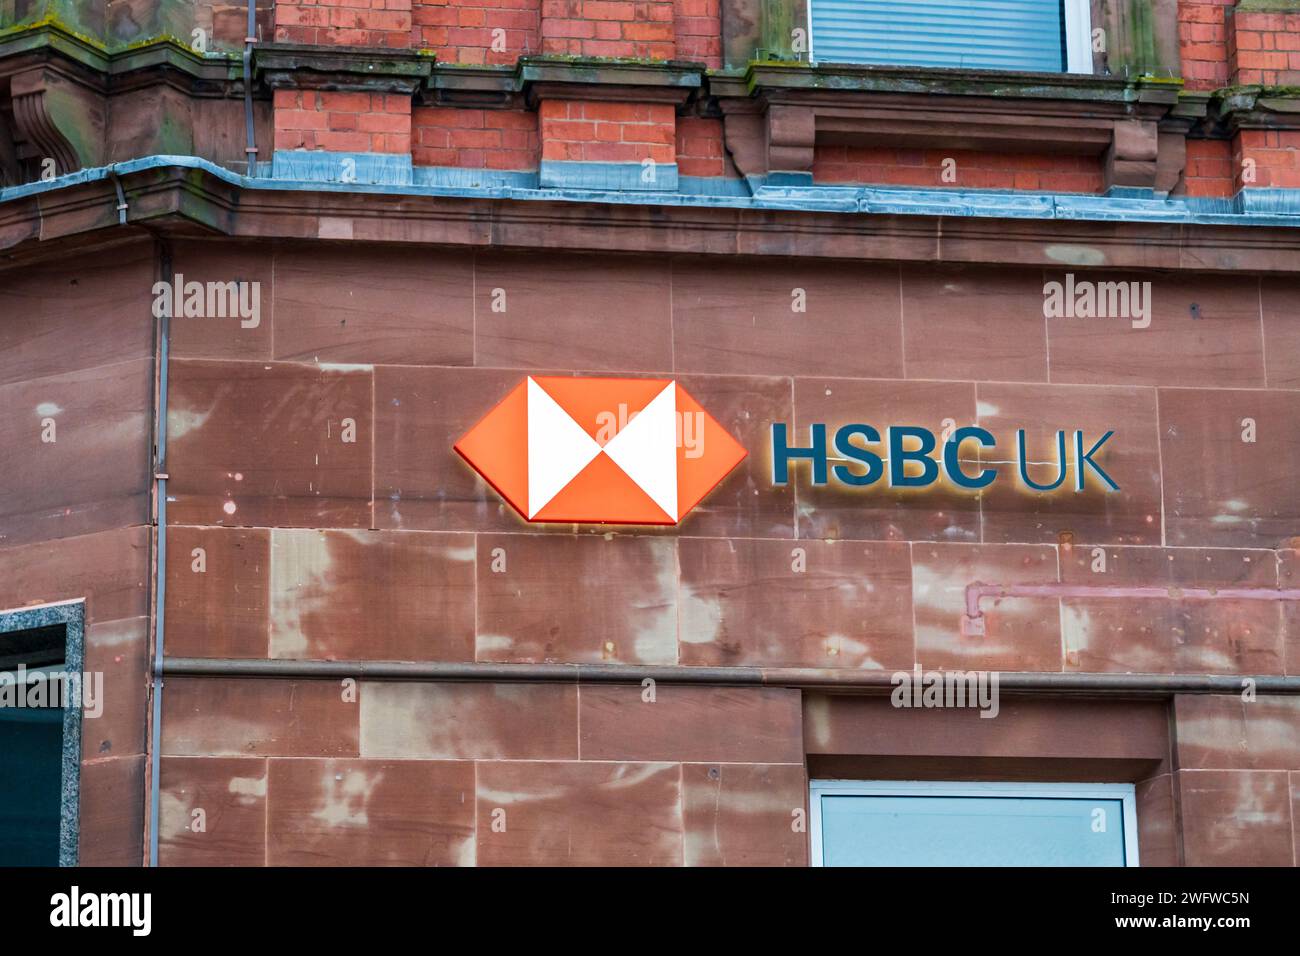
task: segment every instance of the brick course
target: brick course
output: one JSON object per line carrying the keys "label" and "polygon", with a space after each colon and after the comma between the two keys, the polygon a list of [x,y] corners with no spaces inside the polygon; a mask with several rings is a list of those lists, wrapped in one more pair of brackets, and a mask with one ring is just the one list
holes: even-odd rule
{"label": "brick course", "polygon": [[418,165],[508,170],[536,170],[539,156],[538,115],[532,112],[434,107],[415,109],[412,120],[414,145],[413,162]]}
{"label": "brick course", "polygon": [[275,7],[275,38],[277,42],[330,45],[399,48],[410,47],[412,30],[412,0],[286,0],[277,0]]}
{"label": "brick course", "polygon": [[676,158],[675,111],[671,104],[621,103],[597,101],[563,101],[552,100],[541,103],[539,116],[543,160],[603,162],[642,162],[648,158],[659,164],[673,164]]}
{"label": "brick course", "polygon": [[672,59],[675,55],[674,28],[674,5],[672,0],[542,0],[542,53],[614,58]]}
{"label": "brick course", "polygon": [[[916,150],[835,146],[818,146],[815,153],[814,179],[818,182],[975,189],[989,188],[1063,192],[1094,193],[1102,191],[1103,181],[1099,157],[1046,154],[1015,154],[952,150]],[[944,159],[955,160],[954,181],[944,181]]]}
{"label": "brick course", "polygon": [[275,113],[275,150],[316,149],[343,152],[365,152],[402,154],[411,152],[411,99],[406,95],[396,94],[299,90],[276,90],[274,99]]}
{"label": "brick course", "polygon": [[540,0],[473,0],[467,3],[456,0],[425,0],[416,4],[413,10],[413,43],[417,48],[431,50],[440,61],[471,65],[496,64],[513,64],[520,56],[537,54],[540,50]]}

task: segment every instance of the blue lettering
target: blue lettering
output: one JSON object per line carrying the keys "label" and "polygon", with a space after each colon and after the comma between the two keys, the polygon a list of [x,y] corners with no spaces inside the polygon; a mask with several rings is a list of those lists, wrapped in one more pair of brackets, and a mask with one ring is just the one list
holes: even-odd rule
{"label": "blue lettering", "polygon": [[1083,431],[1075,431],[1075,442],[1077,461],[1076,491],[1084,491],[1086,474],[1085,467],[1091,467],[1108,486],[1111,491],[1118,491],[1119,487],[1101,467],[1092,461],[1092,457],[1110,437],[1115,433],[1111,430],[1106,432],[1085,455],[1083,451]]}
{"label": "blue lettering", "polygon": [[959,456],[961,443],[968,439],[976,439],[983,448],[995,448],[995,440],[991,433],[982,428],[972,426],[957,429],[945,445],[943,455],[944,466],[949,479],[961,488],[976,489],[985,487],[994,481],[997,471],[992,468],[983,468],[977,476],[968,476],[962,471]]}
{"label": "blue lettering", "polygon": [[879,455],[853,444],[850,440],[854,435],[861,435],[869,444],[879,444],[881,440],[879,432],[871,426],[863,424],[851,424],[840,427],[835,436],[835,448],[842,455],[866,465],[866,474],[856,474],[847,465],[836,465],[833,469],[836,478],[845,484],[857,486],[864,486],[873,484],[883,476],[883,463]]}
{"label": "blue lettering", "polygon": [[813,424],[810,428],[811,448],[789,447],[787,443],[787,427],[785,423],[772,423],[773,484],[778,485],[786,485],[789,479],[789,460],[794,459],[809,459],[813,465],[813,485],[823,485],[827,483],[827,465],[826,424]]}
{"label": "blue lettering", "polygon": [[[888,428],[890,466],[890,487],[923,487],[933,483],[938,475],[938,463],[928,455],[936,448],[936,439],[932,432],[923,428],[912,426],[897,426]],[[920,462],[923,466],[922,475],[910,476],[906,474],[905,466],[908,461]],[[903,440],[907,437],[915,437],[921,442],[920,448],[910,451],[903,449]]]}

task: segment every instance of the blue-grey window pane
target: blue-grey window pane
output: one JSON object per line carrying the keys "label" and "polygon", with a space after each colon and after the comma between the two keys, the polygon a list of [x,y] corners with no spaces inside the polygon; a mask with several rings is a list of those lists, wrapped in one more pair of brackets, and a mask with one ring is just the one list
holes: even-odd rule
{"label": "blue-grey window pane", "polygon": [[812,0],[813,53],[818,62],[911,65],[961,68],[1053,72],[1064,71],[1062,0]]}
{"label": "blue-grey window pane", "polygon": [[[1124,866],[1123,801],[1053,798],[869,796],[825,796],[821,797],[823,865],[836,866]],[[1104,833],[1095,829],[1098,809],[1104,812]]]}

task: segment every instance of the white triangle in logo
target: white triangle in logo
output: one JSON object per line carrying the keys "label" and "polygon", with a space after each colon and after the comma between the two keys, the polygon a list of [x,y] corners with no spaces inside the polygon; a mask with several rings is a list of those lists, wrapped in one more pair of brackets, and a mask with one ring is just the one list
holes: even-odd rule
{"label": "white triangle in logo", "polygon": [[675,521],[677,517],[677,422],[675,402],[675,383],[671,382],[604,446],[605,453],[661,508]]}
{"label": "white triangle in logo", "polygon": [[532,518],[561,490],[601,452],[599,444],[547,393],[529,376],[527,384],[528,477],[528,518]]}

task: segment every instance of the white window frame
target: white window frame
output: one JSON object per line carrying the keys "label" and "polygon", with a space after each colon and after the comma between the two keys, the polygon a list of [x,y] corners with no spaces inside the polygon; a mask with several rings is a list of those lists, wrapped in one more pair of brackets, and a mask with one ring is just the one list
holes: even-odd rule
{"label": "white window frame", "polygon": [[1063,21],[1066,45],[1066,73],[1090,74],[1094,71],[1092,47],[1092,38],[1090,0],[1064,0]]}
{"label": "white window frame", "polygon": [[1123,842],[1126,867],[1137,867],[1139,863],[1135,792],[1135,785],[1130,783],[1039,783],[993,782],[893,781],[873,781],[820,779],[810,781],[810,800],[811,866],[823,867],[821,800],[822,796],[983,797],[1121,800],[1123,810]]}
{"label": "white window frame", "polygon": [[[1094,70],[1092,47],[1091,0],[1064,0],[1063,15],[1063,26],[1065,33],[1066,74],[1092,74]],[[812,22],[813,6],[818,0],[806,0],[806,25],[809,64],[813,66],[817,64]]]}

